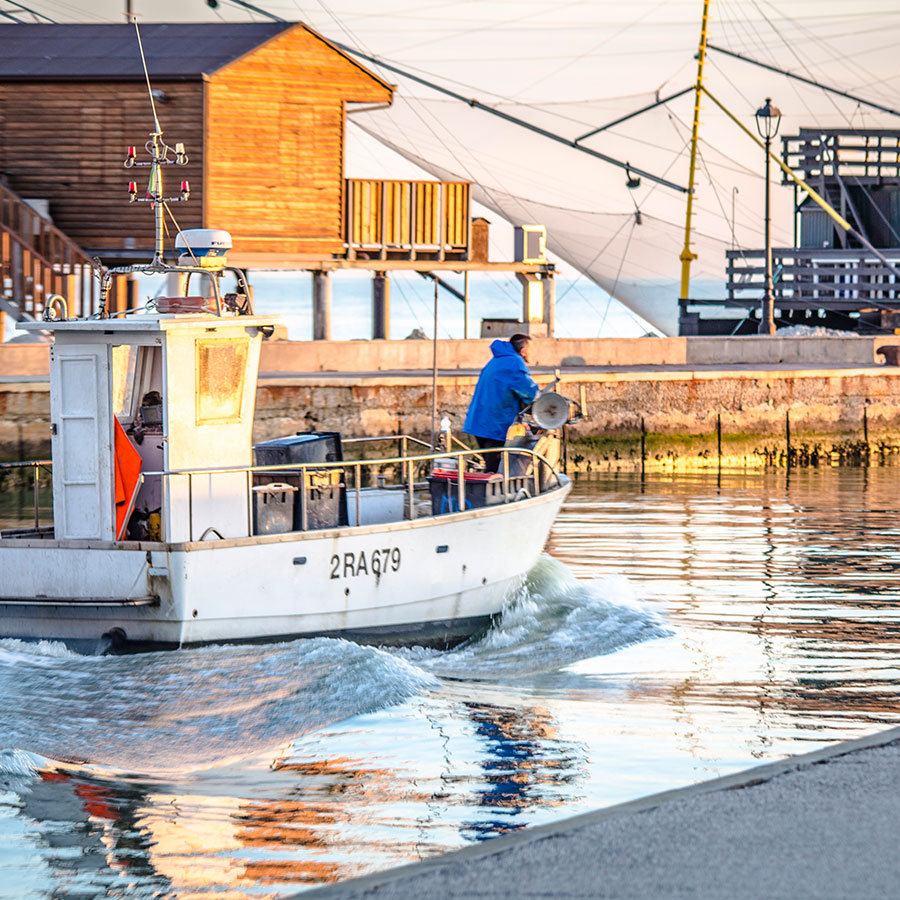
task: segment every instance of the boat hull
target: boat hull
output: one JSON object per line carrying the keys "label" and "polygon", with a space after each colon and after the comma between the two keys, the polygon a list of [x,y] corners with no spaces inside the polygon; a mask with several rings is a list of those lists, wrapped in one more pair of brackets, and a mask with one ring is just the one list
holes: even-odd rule
{"label": "boat hull", "polygon": [[0,540],[0,635],[5,637],[59,640],[81,649],[131,650],[185,646],[219,642],[265,641],[317,635],[342,636],[375,643],[450,646],[486,627],[539,555],[570,485],[564,478],[559,488],[518,502],[411,521],[310,532],[177,544],[64,542],[20,539]]}

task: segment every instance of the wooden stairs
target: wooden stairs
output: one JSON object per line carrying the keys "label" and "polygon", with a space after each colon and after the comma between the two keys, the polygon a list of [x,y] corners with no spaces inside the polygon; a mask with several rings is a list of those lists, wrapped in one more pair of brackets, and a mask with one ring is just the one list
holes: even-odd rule
{"label": "wooden stairs", "polygon": [[[97,311],[99,292],[99,266],[49,220],[42,216],[7,186],[0,184],[0,343],[4,338],[7,315],[14,321],[40,320],[47,300],[55,293],[66,299],[68,317],[89,316]],[[128,292],[124,277],[114,281],[109,304],[110,312],[126,308]]]}

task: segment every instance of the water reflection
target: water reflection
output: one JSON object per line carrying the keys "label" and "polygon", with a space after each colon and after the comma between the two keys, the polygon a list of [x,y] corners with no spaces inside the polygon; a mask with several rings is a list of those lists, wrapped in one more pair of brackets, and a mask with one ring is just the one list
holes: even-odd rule
{"label": "water reflection", "polygon": [[208,895],[244,898],[290,893],[306,885],[330,883],[394,863],[424,858],[465,843],[524,827],[538,808],[565,805],[571,786],[586,774],[583,746],[557,737],[558,726],[547,709],[472,702],[445,703],[428,697],[423,701],[438,730],[439,756],[432,759],[427,747],[406,748],[382,765],[344,755],[317,756],[323,740],[330,744],[341,741],[340,731],[297,742],[265,770],[251,773],[249,764],[236,773],[247,795],[226,790],[233,783],[226,772],[194,773],[180,784],[159,780],[95,774],[56,766],[15,782],[19,816],[36,825],[29,832],[30,855],[40,859],[49,881],[46,897],[107,896],[139,890],[143,896],[190,898]]}
{"label": "water reflection", "polygon": [[498,707],[491,704],[465,703],[465,707],[475,726],[475,734],[484,742],[484,754],[480,763],[484,771],[484,784],[477,792],[477,803],[492,812],[486,819],[466,823],[462,830],[463,835],[472,839],[481,840],[525,827],[527,821],[520,818],[522,812],[537,805],[558,806],[565,803],[569,792],[565,789],[583,775],[578,750],[574,744],[557,742],[557,726],[547,708],[535,708],[528,710]]}
{"label": "water reflection", "polygon": [[[28,861],[33,874],[47,883],[44,895],[55,899],[79,896],[117,895],[124,888],[138,884],[148,895],[171,896],[169,880],[152,863],[152,834],[138,822],[140,805],[145,796],[141,789],[121,783],[110,784],[103,781],[56,771],[41,771],[38,776],[18,785],[20,815],[29,823],[28,836],[33,851]],[[35,856],[42,864],[35,873]]]}
{"label": "water reflection", "polygon": [[732,715],[739,706],[759,710],[765,719],[759,738],[804,739],[803,733],[837,730],[841,736],[900,720],[897,687],[900,677],[900,617],[896,601],[900,560],[900,529],[892,502],[896,473],[890,469],[864,471],[843,469],[749,476],[646,478],[642,484],[622,477],[583,485],[553,534],[550,551],[580,574],[623,568],[645,598],[667,605],[684,649],[690,654],[689,675],[655,684],[639,683],[638,702],[668,701],[680,708],[694,707],[700,721],[712,715]]}

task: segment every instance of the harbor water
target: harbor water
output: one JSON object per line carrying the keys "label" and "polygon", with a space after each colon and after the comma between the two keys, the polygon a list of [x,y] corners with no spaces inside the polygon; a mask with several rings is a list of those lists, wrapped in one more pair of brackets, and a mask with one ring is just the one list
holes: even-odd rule
{"label": "harbor water", "polygon": [[[826,468],[732,473],[609,476],[577,482],[541,558],[490,632],[452,651],[385,650],[327,638],[270,645],[227,646],[120,657],[77,656],[58,644],[0,640],[0,898],[190,897],[273,898],[415,860],[573,814],[713,777],[887,727],[900,721],[900,591],[900,519],[895,507],[897,469]],[[0,513],[30,511],[30,498]]]}

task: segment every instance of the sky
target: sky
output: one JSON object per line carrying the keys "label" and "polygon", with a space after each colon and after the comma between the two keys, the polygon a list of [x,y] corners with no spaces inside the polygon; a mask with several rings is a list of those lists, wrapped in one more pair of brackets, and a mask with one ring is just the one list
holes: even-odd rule
{"label": "sky", "polygon": [[[570,138],[694,83],[702,0],[560,0],[470,0],[442,2],[403,0],[262,0],[259,5],[286,19],[304,21],[324,34]],[[347,176],[416,177],[408,159],[421,161],[432,172],[471,179],[483,187],[479,198],[492,208],[497,255],[508,256],[512,229],[500,227],[496,211],[513,220],[547,223],[551,249],[620,297],[649,296],[657,286],[670,299],[680,268],[684,196],[644,181],[638,190],[628,190],[622,170],[541,139],[386,71],[386,79],[399,85],[391,111],[357,116],[348,139]],[[783,0],[712,0],[709,42],[890,105],[900,93],[900,8],[895,0]],[[763,153],[705,99],[701,117],[701,153],[695,197],[694,296],[721,296],[726,248],[762,246]],[[812,125],[897,127],[897,120],[711,51],[706,64],[706,84],[753,131],[753,112],[770,95],[783,110],[782,135]],[[689,95],[587,141],[586,145],[686,185],[687,148],[694,97]],[[265,21],[264,17],[222,0],[214,11],[204,0],[132,0],[141,21]],[[126,0],[24,0],[25,5],[59,21],[122,22]],[[793,191],[779,187],[772,190],[774,246],[793,243]],[[400,146],[406,159],[384,149],[372,134]],[[645,325],[625,315],[624,327],[641,334]],[[0,0],[0,10],[10,9],[10,0]]]}

